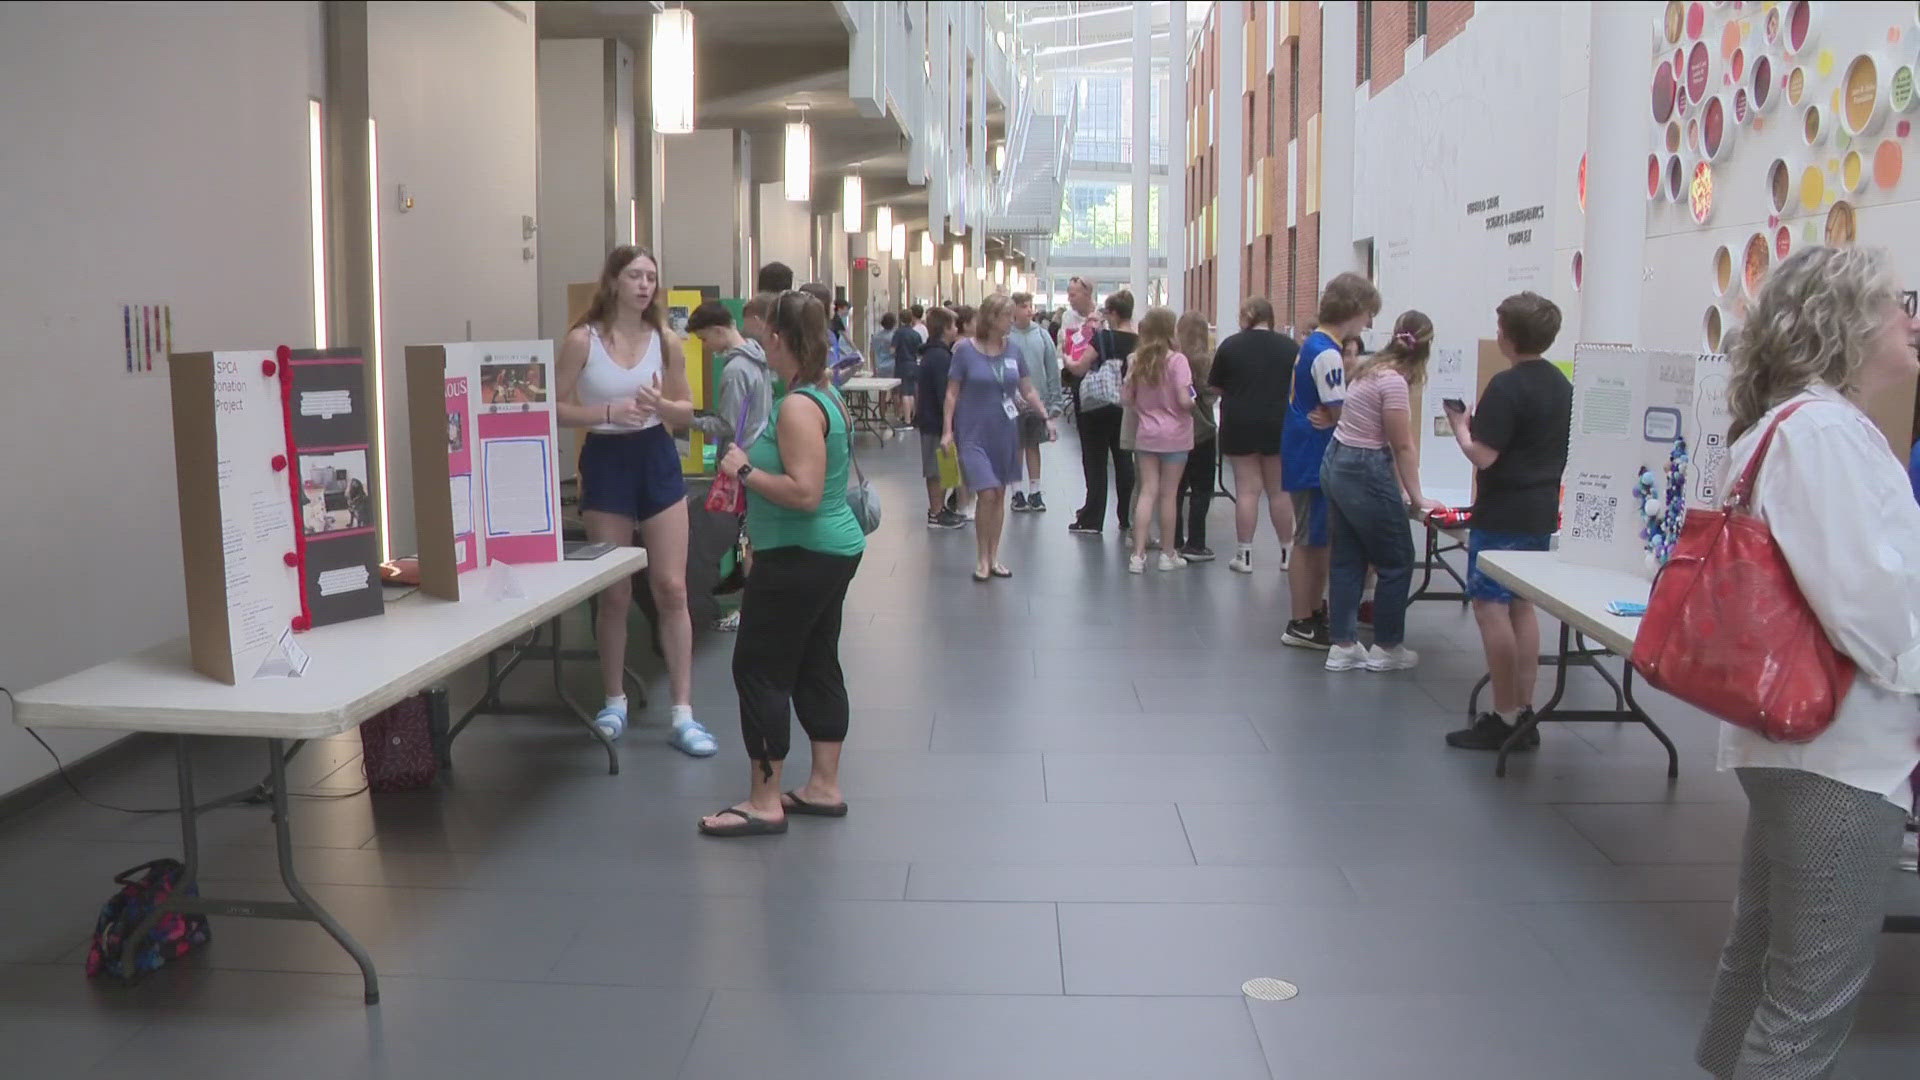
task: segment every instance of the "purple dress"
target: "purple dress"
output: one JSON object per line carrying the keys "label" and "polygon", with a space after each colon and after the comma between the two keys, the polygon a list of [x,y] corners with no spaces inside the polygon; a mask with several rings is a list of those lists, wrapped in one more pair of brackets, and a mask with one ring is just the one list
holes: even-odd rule
{"label": "purple dress", "polygon": [[1017,420],[1021,381],[1028,376],[1021,351],[1008,342],[997,355],[985,355],[974,339],[965,339],[955,345],[949,380],[960,388],[954,415],[954,435],[963,482],[972,492],[1017,484],[1022,474]]}

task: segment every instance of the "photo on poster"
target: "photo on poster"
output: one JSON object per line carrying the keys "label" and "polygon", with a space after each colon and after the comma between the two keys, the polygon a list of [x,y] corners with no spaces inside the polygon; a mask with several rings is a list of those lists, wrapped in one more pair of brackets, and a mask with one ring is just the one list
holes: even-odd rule
{"label": "photo on poster", "polygon": [[299,455],[299,515],[304,534],[310,537],[372,527],[373,505],[367,450],[360,449]]}
{"label": "photo on poster", "polygon": [[690,316],[690,309],[683,305],[670,305],[668,309],[668,324],[676,336],[683,338],[687,336],[687,327]]}
{"label": "photo on poster", "polygon": [[450,454],[457,454],[465,448],[465,418],[462,412],[455,410],[450,410],[447,414],[448,449]]}
{"label": "photo on poster", "polygon": [[548,401],[546,366],[540,362],[521,359],[489,359],[480,366],[482,400],[489,412],[524,411],[529,405],[544,404]]}

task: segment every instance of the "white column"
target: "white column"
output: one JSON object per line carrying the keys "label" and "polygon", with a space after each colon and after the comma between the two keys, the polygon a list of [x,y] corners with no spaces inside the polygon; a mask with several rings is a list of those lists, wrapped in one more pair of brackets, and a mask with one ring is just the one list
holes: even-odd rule
{"label": "white column", "polygon": [[1185,247],[1185,188],[1187,112],[1186,92],[1187,70],[1187,0],[1173,0],[1169,5],[1169,36],[1170,58],[1167,70],[1168,87],[1163,106],[1166,132],[1164,139],[1167,168],[1166,189],[1162,192],[1161,249],[1166,252],[1169,304],[1177,308],[1184,306],[1186,270],[1188,259]]}
{"label": "white column", "polygon": [[925,96],[926,117],[929,133],[926,152],[928,195],[928,229],[935,243],[939,244],[945,237],[950,201],[950,144],[954,135],[950,127],[948,67],[949,53],[947,47],[948,5],[944,3],[923,4],[926,11],[925,24],[922,29],[930,74]]}
{"label": "white column", "polygon": [[1134,0],[1132,7],[1133,38],[1132,47],[1132,120],[1130,286],[1134,294],[1137,312],[1142,312],[1150,297],[1149,252],[1149,234],[1150,186],[1152,181],[1150,143],[1152,130],[1150,109],[1152,84],[1151,39],[1152,4],[1141,0]]}
{"label": "white column", "polygon": [[[985,82],[986,34],[984,5],[969,5],[969,47],[973,68],[971,83],[972,103],[971,160],[968,167],[969,195],[968,225],[972,232],[972,249],[969,254],[975,266],[986,266],[987,207],[986,101]],[[982,285],[982,298],[986,295],[987,287]]]}
{"label": "white column", "polygon": [[1217,6],[1219,22],[1219,81],[1216,110],[1218,118],[1217,152],[1219,182],[1216,257],[1216,308],[1213,321],[1216,327],[1235,326],[1243,294],[1243,234],[1246,157],[1244,138],[1245,46],[1245,0],[1222,0]]}
{"label": "white column", "polygon": [[967,17],[964,6],[949,5],[946,64],[948,68],[948,101],[949,235],[957,239],[964,233],[971,219],[970,193],[965,185],[966,169],[966,33]]}
{"label": "white column", "polygon": [[1326,0],[1321,9],[1322,21],[1321,93],[1319,173],[1319,284],[1323,286],[1341,272],[1365,270],[1354,257],[1353,202],[1357,32],[1357,5],[1355,0]]}
{"label": "white column", "polygon": [[1621,106],[1644,92],[1646,67],[1646,15],[1637,5],[1591,4],[1587,131],[1587,201],[1584,225],[1580,337],[1582,341],[1634,344],[1639,340],[1646,215],[1642,173],[1645,143],[1643,114]]}

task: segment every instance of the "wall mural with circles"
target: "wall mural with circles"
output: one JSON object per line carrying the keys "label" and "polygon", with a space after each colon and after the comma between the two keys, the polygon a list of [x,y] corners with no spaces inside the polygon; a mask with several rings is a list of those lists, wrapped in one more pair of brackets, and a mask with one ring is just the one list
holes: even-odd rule
{"label": "wall mural with circles", "polygon": [[1906,178],[1905,156],[1914,150],[1913,114],[1920,103],[1920,3],[1777,0],[1711,3],[1673,0],[1661,7],[1652,22],[1647,125],[1648,268],[1645,291],[1647,340],[1657,346],[1719,348],[1738,327],[1770,268],[1804,245],[1864,242],[1893,248],[1904,277],[1920,280],[1920,264],[1909,269],[1901,238],[1920,225],[1919,188]]}

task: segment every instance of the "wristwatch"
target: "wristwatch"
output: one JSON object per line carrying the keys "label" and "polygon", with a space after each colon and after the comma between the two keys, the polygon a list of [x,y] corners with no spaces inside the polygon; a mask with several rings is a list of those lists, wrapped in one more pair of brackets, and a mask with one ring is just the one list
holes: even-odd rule
{"label": "wristwatch", "polygon": [[747,478],[754,470],[754,466],[749,463],[741,465],[736,472],[736,477],[743,485]]}

